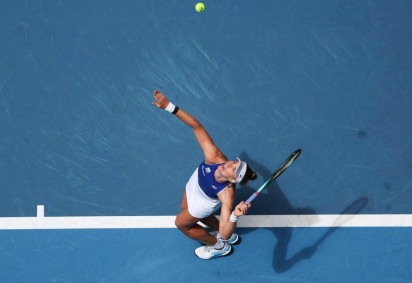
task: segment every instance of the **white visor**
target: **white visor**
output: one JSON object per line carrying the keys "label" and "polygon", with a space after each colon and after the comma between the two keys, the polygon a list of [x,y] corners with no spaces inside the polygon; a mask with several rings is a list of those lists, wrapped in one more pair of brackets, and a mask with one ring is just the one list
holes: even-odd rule
{"label": "white visor", "polygon": [[236,182],[239,183],[242,181],[245,175],[247,169],[247,165],[246,163],[242,161],[237,157],[238,162],[239,164],[236,169],[235,173],[236,177]]}

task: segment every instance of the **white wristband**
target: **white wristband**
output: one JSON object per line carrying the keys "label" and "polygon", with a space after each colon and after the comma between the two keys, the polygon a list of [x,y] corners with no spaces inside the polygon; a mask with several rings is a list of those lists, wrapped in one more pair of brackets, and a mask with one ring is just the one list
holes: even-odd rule
{"label": "white wristband", "polygon": [[169,103],[165,109],[167,111],[170,113],[173,113],[176,107],[172,102],[169,102]]}
{"label": "white wristband", "polygon": [[236,223],[237,222],[239,217],[234,214],[234,212],[232,212],[230,216],[230,221],[234,223]]}

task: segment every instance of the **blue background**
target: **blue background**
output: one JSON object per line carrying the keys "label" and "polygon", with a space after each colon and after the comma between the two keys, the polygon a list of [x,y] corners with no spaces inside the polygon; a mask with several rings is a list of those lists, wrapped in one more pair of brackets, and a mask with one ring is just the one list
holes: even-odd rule
{"label": "blue background", "polygon": [[[258,1],[206,1],[206,11],[199,14],[194,11],[195,1],[146,1],[0,1],[0,191],[0,217],[35,215],[38,203],[45,205],[46,216],[145,215],[173,215],[178,212],[183,189],[190,175],[204,157],[190,130],[171,115],[152,106],[152,90],[159,88],[175,103],[199,119],[225,154],[233,160],[237,155],[251,164],[260,177],[246,187],[239,188],[238,201],[247,198],[290,153],[301,147],[303,151],[297,162],[255,202],[249,214],[338,214],[355,200],[365,197],[369,199],[361,214],[410,214],[412,210],[412,81],[412,1]],[[2,274],[12,282],[45,282],[49,278],[81,282],[135,282],[139,274],[152,283],[164,278],[155,271],[172,265],[174,272],[186,273],[185,264],[194,264],[193,274],[212,268],[211,278],[228,282],[246,278],[245,282],[302,281],[344,282],[411,281],[410,229],[340,229],[333,236],[337,242],[322,252],[318,251],[331,242],[325,241],[308,264],[297,265],[287,277],[280,277],[271,264],[273,235],[257,237],[259,232],[247,233],[251,239],[238,249],[245,249],[244,260],[237,251],[232,257],[211,263],[200,262],[185,250],[195,245],[173,230],[121,231],[1,231]],[[321,235],[318,229],[292,229],[304,239],[307,233]],[[237,267],[229,274],[220,269],[225,260]],[[85,270],[92,261],[101,267],[102,274]],[[56,267],[50,260],[55,255],[77,263],[60,262]],[[162,261],[153,259],[156,253],[173,253]],[[45,268],[61,274],[62,278],[39,272]],[[120,265],[118,258],[129,258],[128,265]],[[250,264],[257,258],[264,260],[258,267]],[[189,282],[198,276],[181,276]],[[34,266],[25,273],[21,273],[22,267]],[[269,246],[266,260],[262,247]],[[110,247],[118,242],[125,249]],[[264,274],[253,278],[254,271]],[[143,248],[144,256],[135,255]],[[162,243],[172,236],[173,242]],[[85,274],[79,281],[73,278]],[[25,255],[33,260],[26,262]]]}

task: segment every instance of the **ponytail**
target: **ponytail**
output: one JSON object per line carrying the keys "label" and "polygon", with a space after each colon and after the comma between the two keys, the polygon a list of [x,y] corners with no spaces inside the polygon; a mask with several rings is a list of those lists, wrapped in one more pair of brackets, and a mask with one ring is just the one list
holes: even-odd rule
{"label": "ponytail", "polygon": [[242,185],[246,185],[249,180],[253,180],[257,179],[257,175],[255,171],[253,171],[248,165],[244,177],[240,183]]}

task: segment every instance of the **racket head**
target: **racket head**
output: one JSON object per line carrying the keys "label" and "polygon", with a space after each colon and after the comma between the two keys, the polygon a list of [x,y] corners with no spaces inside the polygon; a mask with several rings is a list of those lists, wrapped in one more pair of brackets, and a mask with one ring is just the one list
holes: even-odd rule
{"label": "racket head", "polygon": [[268,178],[262,186],[253,194],[247,199],[246,203],[251,203],[259,194],[262,190],[266,188],[269,184],[283,173],[294,161],[300,155],[301,151],[301,149],[297,149],[284,161],[272,175],[272,176]]}
{"label": "racket head", "polygon": [[301,153],[301,149],[297,149],[286,159],[272,175],[271,178],[272,181],[278,177],[294,162],[300,154]]}

